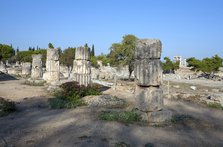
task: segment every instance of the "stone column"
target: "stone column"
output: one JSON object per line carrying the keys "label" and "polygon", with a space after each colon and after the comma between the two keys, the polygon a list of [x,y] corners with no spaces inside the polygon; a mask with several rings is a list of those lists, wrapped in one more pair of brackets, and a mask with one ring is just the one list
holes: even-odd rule
{"label": "stone column", "polygon": [[48,82],[59,81],[60,72],[59,57],[59,50],[57,49],[53,49],[49,48],[47,51],[46,67],[46,72],[43,77],[43,79],[47,81]]}
{"label": "stone column", "polygon": [[80,47],[75,50],[75,60],[73,62],[73,77],[74,81],[80,82],[78,83],[81,85],[83,85],[88,86],[91,82],[91,65],[89,59],[90,61],[90,50],[88,48]]}
{"label": "stone column", "polygon": [[42,60],[42,55],[40,54],[36,54],[32,55],[32,66],[31,75],[31,79],[35,80],[40,79],[42,79],[42,73],[43,75],[42,66],[42,62],[41,58]]}
{"label": "stone column", "polygon": [[160,61],[162,45],[160,40],[152,39],[144,39],[138,41],[136,46],[135,53],[135,59],[134,72],[136,84],[135,95],[135,102],[136,106],[140,112],[144,121],[148,121],[150,123],[161,123],[167,121],[172,118],[172,113],[169,111],[162,109],[164,108],[163,99],[163,92],[160,86],[162,83],[162,70],[161,61]]}
{"label": "stone column", "polygon": [[23,63],[22,64],[22,75],[27,76],[31,74],[31,63],[29,62],[25,62]]}

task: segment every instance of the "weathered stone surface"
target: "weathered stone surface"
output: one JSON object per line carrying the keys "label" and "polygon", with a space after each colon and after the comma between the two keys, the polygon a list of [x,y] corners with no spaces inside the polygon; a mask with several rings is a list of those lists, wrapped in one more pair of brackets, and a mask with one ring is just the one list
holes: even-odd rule
{"label": "weathered stone surface", "polygon": [[83,85],[88,86],[91,82],[91,75],[89,74],[76,74],[78,73],[74,74],[73,80],[79,82],[80,85]]}
{"label": "weathered stone surface", "polygon": [[76,48],[75,53],[75,60],[90,60],[90,50],[88,48],[82,47],[78,47],[80,48]]}
{"label": "weathered stone surface", "polygon": [[98,96],[87,96],[83,98],[83,99],[88,106],[91,107],[99,107],[114,108],[123,108],[125,105],[126,104],[124,100],[120,99],[117,98],[110,95],[100,95]]}
{"label": "weathered stone surface", "polygon": [[58,61],[59,59],[59,50],[58,49],[54,49],[50,48],[48,49],[47,50],[47,60],[51,60]]}
{"label": "weathered stone surface", "polygon": [[42,60],[42,55],[40,54],[35,54],[37,55],[32,55],[33,60],[32,61],[32,65],[31,78],[34,79],[38,79],[42,78],[43,71],[42,70],[42,62],[41,58]]}
{"label": "weathered stone surface", "polygon": [[81,85],[83,85],[88,86],[91,82],[91,64],[89,60],[90,54],[90,50],[87,48],[80,47],[75,50],[75,60],[73,62],[73,68],[71,78],[72,79],[75,81],[76,81]]}
{"label": "weathered stone surface", "polygon": [[71,70],[71,66],[70,68],[66,66],[60,65],[60,74],[62,74],[62,77],[67,78],[71,77],[70,76]]}
{"label": "weathered stone surface", "polygon": [[59,57],[59,50],[57,49],[53,49],[49,48],[51,49],[47,49],[47,53],[46,68],[46,73],[44,74],[43,79],[47,81],[48,82],[59,81],[60,77],[60,72]]}
{"label": "weathered stone surface", "polygon": [[27,76],[31,74],[31,63],[29,62],[26,62],[22,63],[22,75],[23,75]]}
{"label": "weathered stone surface", "polygon": [[148,114],[148,122],[151,123],[159,123],[157,124],[167,122],[171,120],[172,118],[172,112],[168,110],[164,110],[160,111],[150,112],[146,113]]}
{"label": "weathered stone surface", "polygon": [[136,107],[141,111],[145,112],[154,111],[158,111],[163,109],[163,93],[162,89],[161,89],[157,87],[144,87],[136,86],[135,91],[135,97]]}
{"label": "weathered stone surface", "polygon": [[4,73],[8,73],[8,72],[4,63],[1,61],[0,64],[0,71]]}
{"label": "weathered stone surface", "polygon": [[141,60],[135,60],[135,67],[134,74],[136,78],[135,80],[136,80],[137,85],[144,86],[157,86],[161,84],[162,82],[162,68],[160,60],[155,60],[143,59]]}
{"label": "weathered stone surface", "polygon": [[91,66],[90,61],[84,60],[74,60],[73,63],[73,73],[76,74],[90,74],[91,72]]}
{"label": "weathered stone surface", "polygon": [[138,40],[135,51],[135,59],[160,59],[161,55],[162,44],[160,40],[156,39],[140,39],[142,40]]}
{"label": "weathered stone surface", "polygon": [[93,67],[91,67],[91,78],[96,80],[99,79],[99,73],[100,73],[99,69],[97,69]]}

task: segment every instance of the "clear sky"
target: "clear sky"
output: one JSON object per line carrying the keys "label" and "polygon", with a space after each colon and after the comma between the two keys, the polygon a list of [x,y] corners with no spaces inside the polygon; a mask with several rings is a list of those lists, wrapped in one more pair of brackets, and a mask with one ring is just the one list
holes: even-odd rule
{"label": "clear sky", "polygon": [[168,56],[172,58],[175,55],[181,55],[185,57],[189,57],[193,56],[198,58],[209,57],[215,54],[219,54],[223,58],[223,0],[0,0],[0,43],[7,44],[12,44],[15,48],[18,46],[20,50],[26,50],[29,46],[34,47],[38,46],[42,48],[47,48],[48,43],[52,42],[55,47],[60,47],[63,49],[69,46],[80,46],[86,43],[90,46],[94,43],[96,54],[104,53],[108,53],[112,43],[121,41],[123,35],[129,34],[133,34],[140,38],[157,38],[161,40],[163,44],[163,56]]}

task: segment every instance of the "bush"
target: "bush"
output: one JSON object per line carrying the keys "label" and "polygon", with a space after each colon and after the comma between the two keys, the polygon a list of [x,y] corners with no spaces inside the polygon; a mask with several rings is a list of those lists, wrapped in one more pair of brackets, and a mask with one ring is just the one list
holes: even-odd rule
{"label": "bush", "polygon": [[210,103],[209,102],[208,107],[218,109],[222,109],[223,111],[223,106],[221,104],[217,103]]}
{"label": "bush", "polygon": [[7,100],[4,99],[0,97],[0,116],[4,116],[15,111],[16,111],[15,103],[11,101]]}
{"label": "bush", "polygon": [[116,121],[128,123],[138,122],[141,121],[141,118],[136,112],[132,111],[117,112],[113,111],[106,111],[102,112],[99,116],[99,119],[104,120],[112,121]]}
{"label": "bush", "polygon": [[88,86],[87,87],[83,85],[79,85],[78,82],[69,82],[65,83],[60,86],[61,89],[62,90],[54,94],[56,98],[52,99],[49,100],[50,107],[53,108],[60,108],[58,109],[65,108],[74,108],[78,106],[81,106],[86,105],[81,98],[88,95],[99,95],[100,93],[100,85],[96,85]]}

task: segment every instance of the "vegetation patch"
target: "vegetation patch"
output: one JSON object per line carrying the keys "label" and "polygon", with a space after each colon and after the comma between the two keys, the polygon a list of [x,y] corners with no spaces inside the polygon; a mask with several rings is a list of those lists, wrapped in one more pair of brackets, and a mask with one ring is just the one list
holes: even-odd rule
{"label": "vegetation patch", "polygon": [[130,145],[124,142],[117,142],[116,144],[115,142],[115,147],[130,147]]}
{"label": "vegetation patch", "polygon": [[176,115],[172,117],[171,122],[175,124],[177,123],[181,123],[185,122],[189,120],[195,120],[192,116],[188,115]]}
{"label": "vegetation patch", "polygon": [[34,86],[44,86],[46,82],[42,80],[40,81],[27,81],[29,80],[25,81],[23,84],[25,85]]}
{"label": "vegetation patch", "polygon": [[101,86],[99,85],[94,85],[88,86],[80,85],[76,82],[69,82],[65,83],[60,86],[61,90],[56,92],[54,95],[55,95],[55,98],[51,99],[49,99],[49,103],[51,108],[56,109],[69,108],[67,109],[78,107],[76,106],[81,106],[86,105],[82,98],[89,95],[97,95],[101,94],[100,89]]}
{"label": "vegetation patch", "polygon": [[16,107],[14,102],[8,100],[4,100],[6,99],[0,97],[0,117],[3,116],[8,115],[8,114],[13,112],[16,111]]}
{"label": "vegetation patch", "polygon": [[106,111],[102,112],[99,116],[99,118],[100,120],[115,121],[127,123],[140,122],[141,120],[141,119],[140,115],[133,111],[125,111],[121,112],[109,111]]}
{"label": "vegetation patch", "polygon": [[223,106],[221,104],[217,103],[210,103],[206,105],[210,108],[220,109],[223,110]]}

